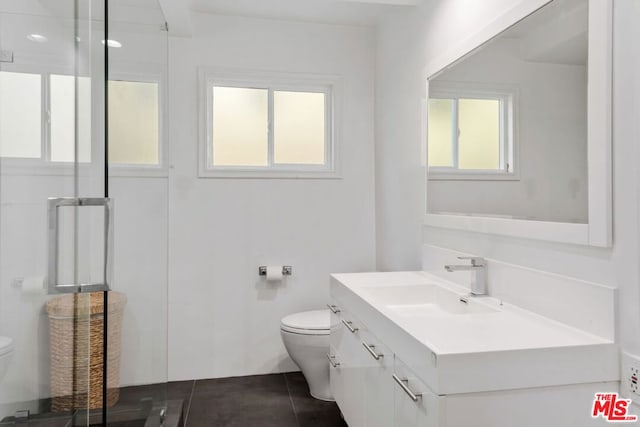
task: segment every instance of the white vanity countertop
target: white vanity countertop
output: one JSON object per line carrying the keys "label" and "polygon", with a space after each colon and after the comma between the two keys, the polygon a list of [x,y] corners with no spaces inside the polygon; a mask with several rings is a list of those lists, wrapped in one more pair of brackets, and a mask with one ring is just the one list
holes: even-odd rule
{"label": "white vanity countertop", "polygon": [[[467,289],[424,272],[400,272],[398,273],[372,273],[338,274],[333,276],[356,294],[437,354],[481,352],[597,344],[606,344],[610,341],[506,303],[488,296],[470,297]],[[495,311],[454,315],[441,311],[433,313],[420,313],[420,306],[416,307],[413,313],[403,315],[387,307],[384,300],[376,297],[367,291],[374,287],[387,286],[398,286],[400,292],[407,287],[424,284],[436,284],[455,293],[460,297],[466,297],[470,304],[479,304]]]}
{"label": "white vanity countertop", "polygon": [[[425,272],[390,272],[386,273],[356,273],[332,275],[331,288],[332,296],[347,304],[348,308],[383,341],[412,366],[437,393],[457,393],[486,390],[616,380],[618,375],[617,348],[613,342],[488,296],[468,297],[468,289]],[[468,303],[459,301],[462,296]]]}

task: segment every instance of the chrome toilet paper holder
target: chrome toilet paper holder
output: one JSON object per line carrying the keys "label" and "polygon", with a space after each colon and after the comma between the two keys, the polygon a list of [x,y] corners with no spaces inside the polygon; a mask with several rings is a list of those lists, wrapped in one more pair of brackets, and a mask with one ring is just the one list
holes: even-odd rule
{"label": "chrome toilet paper holder", "polygon": [[[283,266],[282,268],[282,272],[283,276],[291,276],[292,274],[292,266]],[[267,272],[267,266],[259,266],[258,268],[258,272],[259,276],[266,276]]]}

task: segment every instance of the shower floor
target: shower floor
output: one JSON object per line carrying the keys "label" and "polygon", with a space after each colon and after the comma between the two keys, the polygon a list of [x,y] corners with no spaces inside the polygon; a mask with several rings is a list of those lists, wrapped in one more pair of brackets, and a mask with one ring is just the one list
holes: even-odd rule
{"label": "shower floor", "polygon": [[[147,427],[159,425],[157,420],[146,417],[152,402],[162,402],[167,398],[167,409],[164,427],[346,427],[336,403],[320,401],[310,396],[307,384],[301,373],[287,373],[254,376],[172,382],[167,384],[157,384],[121,388],[119,403],[109,411],[109,427]],[[26,426],[45,427],[70,427],[76,425],[87,425],[86,420],[73,422],[70,417],[47,415],[47,401],[43,401],[41,415],[32,416]],[[96,413],[89,424],[100,426],[100,415]],[[16,423],[6,419],[0,422],[0,426],[12,426]]]}
{"label": "shower floor", "polygon": [[[116,405],[109,409],[108,416],[108,427],[157,427],[161,425],[165,427],[183,427],[185,400],[179,396],[190,396],[189,384],[170,383],[169,385],[159,384],[121,388],[120,397]],[[32,408],[36,407],[37,411],[32,411],[27,419],[17,419],[11,415],[0,420],[0,427],[24,426],[29,427],[63,427],[86,426],[102,426],[102,409],[92,410],[88,414],[84,411],[78,411],[74,414],[70,413],[51,412],[51,399],[44,399],[34,402],[25,402],[24,407]],[[161,424],[161,413],[164,414],[164,424]],[[15,407],[19,408],[22,406],[16,402]]]}

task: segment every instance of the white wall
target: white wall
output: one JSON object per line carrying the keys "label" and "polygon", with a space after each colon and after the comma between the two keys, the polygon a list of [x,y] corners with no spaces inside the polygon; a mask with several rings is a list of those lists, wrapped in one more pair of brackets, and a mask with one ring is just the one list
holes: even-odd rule
{"label": "white wall", "polygon": [[[295,370],[281,342],[278,323],[284,315],[303,310],[323,307],[328,299],[328,279],[331,272],[375,270],[373,125],[374,91],[374,40],[372,30],[365,28],[199,14],[193,16],[194,38],[172,38],[170,42],[171,165],[170,174],[170,217],[169,376],[171,380],[228,376]],[[197,178],[198,116],[198,94],[197,71],[200,66],[342,75],[344,116],[341,143],[343,177],[339,180],[215,179]],[[279,285],[267,285],[257,274],[258,265],[292,265],[294,275]]]}
{"label": "white wall", "polygon": [[377,266],[379,270],[420,270],[422,238],[420,228],[425,210],[424,169],[425,154],[421,142],[422,132],[422,113],[425,109],[424,84],[418,72],[424,67],[421,41],[425,41],[425,29],[419,25],[422,14],[392,14],[377,29],[376,81],[376,119],[375,123],[376,147],[376,216]]}
{"label": "white wall", "polygon": [[587,66],[558,63],[530,61],[522,58],[522,39],[504,37],[495,40],[453,67],[446,70],[429,84],[434,88],[439,84],[446,88],[448,83],[466,83],[478,88],[505,87],[515,92],[514,106],[516,113],[514,138],[520,162],[516,165],[519,179],[514,181],[460,180],[428,180],[428,211],[507,215],[523,218],[549,221],[586,223],[588,219],[587,194]]}
{"label": "white wall", "polygon": [[[421,137],[414,111],[419,111],[420,100],[424,95],[421,73],[424,66],[453,44],[459,43],[480,30],[516,4],[506,0],[475,2],[464,0],[438,0],[424,5],[418,14],[391,16],[381,27],[378,35],[377,98],[384,101],[377,104],[377,171],[385,182],[377,188],[378,212],[378,257],[381,268],[390,269],[421,268],[418,259],[408,265],[398,248],[411,248],[412,254],[421,252],[416,236],[423,232],[425,243],[464,252],[473,253],[501,261],[616,287],[619,291],[618,338],[623,349],[640,355],[640,321],[638,205],[640,201],[638,190],[639,179],[637,170],[640,104],[640,85],[637,79],[640,68],[638,46],[632,42],[640,36],[636,24],[640,16],[640,7],[635,0],[619,0],[614,3],[614,182],[614,247],[610,250],[508,238],[461,231],[422,227],[422,210],[416,207],[416,201],[424,197],[425,187],[420,175]],[[575,304],[580,304],[580,295],[576,294]],[[399,144],[404,148],[394,150]],[[402,134],[393,131],[403,129]]]}

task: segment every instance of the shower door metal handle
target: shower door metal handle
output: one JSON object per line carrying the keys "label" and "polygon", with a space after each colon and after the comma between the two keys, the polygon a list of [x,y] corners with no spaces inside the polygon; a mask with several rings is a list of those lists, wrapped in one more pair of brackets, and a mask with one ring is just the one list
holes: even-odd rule
{"label": "shower door metal handle", "polygon": [[[48,294],[73,293],[80,293],[106,291],[110,290],[110,282],[112,266],[113,232],[113,201],[109,198],[83,198],[61,197],[61,198],[48,198]],[[104,207],[104,236],[103,283],[87,283],[67,284],[59,283],[58,271],[59,255],[59,207],[99,207]]]}

